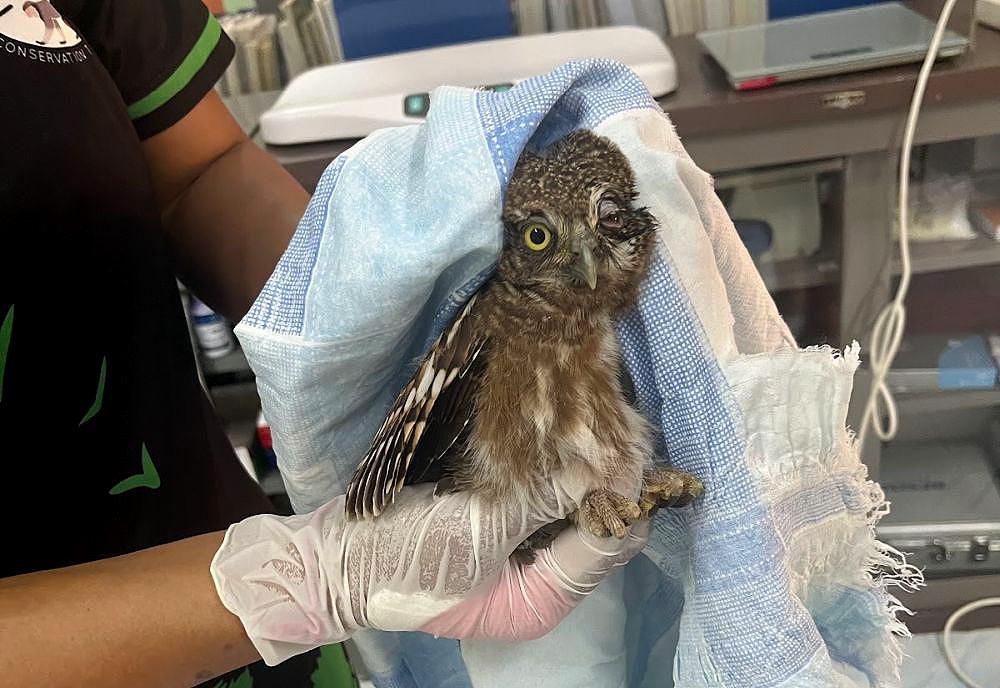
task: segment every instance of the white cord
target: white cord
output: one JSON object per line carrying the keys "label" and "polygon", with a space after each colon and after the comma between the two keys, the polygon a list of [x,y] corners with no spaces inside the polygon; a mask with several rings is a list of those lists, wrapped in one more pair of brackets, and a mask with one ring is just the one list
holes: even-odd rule
{"label": "white cord", "polygon": [[[879,314],[870,336],[870,355],[873,378],[860,429],[859,438],[863,442],[871,426],[881,441],[888,441],[895,437],[898,427],[898,414],[892,394],[886,383],[887,374],[898,351],[905,327],[906,314],[905,301],[910,284],[911,272],[908,219],[909,167],[916,124],[930,72],[935,61],[944,32],[956,0],[947,0],[941,11],[917,80],[910,105],[900,151],[898,192],[899,240],[901,270],[899,284],[893,299]],[[888,421],[883,425],[882,410]]]}
{"label": "white cord", "polygon": [[1000,606],[1000,597],[992,597],[971,602],[959,608],[949,616],[943,630],[941,638],[942,651],[949,667],[962,683],[970,688],[986,688],[977,683],[959,667],[953,653],[950,643],[950,636],[953,626],[965,615],[982,608],[994,606]]}
{"label": "white cord", "polygon": [[[886,383],[886,376],[898,351],[905,327],[906,312],[905,301],[912,275],[910,255],[908,217],[909,169],[916,124],[930,72],[935,61],[942,37],[956,0],[947,0],[941,11],[915,86],[908,114],[900,151],[898,213],[899,219],[900,281],[893,299],[878,315],[871,334],[871,364],[873,380],[861,426],[860,437],[862,442],[871,426],[881,441],[889,441],[895,436],[898,428],[898,414],[891,392]],[[973,601],[961,607],[949,616],[942,633],[941,641],[943,654],[951,671],[969,688],[984,688],[965,673],[958,665],[950,644],[953,626],[966,615],[984,607],[1000,606],[1000,596]],[[879,405],[884,409],[887,420],[883,425]]]}
{"label": "white cord", "polygon": [[[898,414],[892,394],[886,383],[886,376],[898,351],[905,327],[906,314],[905,301],[912,274],[910,255],[908,217],[909,169],[916,124],[930,72],[935,61],[947,23],[957,0],[947,0],[941,11],[915,86],[908,114],[900,151],[898,213],[899,219],[900,281],[893,299],[878,315],[871,334],[870,354],[873,379],[863,418],[859,436],[862,442],[871,426],[881,441],[888,441],[895,437],[898,427]],[[943,630],[941,639],[942,651],[950,669],[962,683],[971,688],[983,688],[959,667],[950,644],[952,628],[961,618],[978,609],[1000,605],[1000,596],[973,601],[961,607],[949,616]],[[880,408],[880,403],[888,420],[883,424]]]}

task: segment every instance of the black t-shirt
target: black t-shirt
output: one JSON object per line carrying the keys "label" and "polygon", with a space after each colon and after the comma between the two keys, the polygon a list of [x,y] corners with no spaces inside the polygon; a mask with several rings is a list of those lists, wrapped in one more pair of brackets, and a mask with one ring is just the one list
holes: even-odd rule
{"label": "black t-shirt", "polygon": [[0,316],[7,320],[0,412],[6,516],[29,523],[35,515],[58,512],[76,535],[63,534],[58,549],[26,528],[15,529],[10,555],[0,560],[0,575],[56,567],[114,555],[219,528],[270,506],[235,458],[200,386],[176,281],[165,258],[164,237],[139,142],[181,119],[210,89],[232,56],[233,46],[199,0],[69,0],[55,1],[55,27],[47,27],[34,6],[15,2],[0,19],[0,129],[4,132],[0,173],[3,266],[0,270]]}
{"label": "black t-shirt", "polygon": [[167,262],[162,228],[139,142],[175,124],[198,103],[219,78],[232,56],[234,47],[199,0],[0,0],[0,437],[0,523],[4,524],[4,553],[0,558],[0,577],[108,557],[223,527],[250,514],[271,510],[270,504],[239,464],[200,385],[176,281]]}

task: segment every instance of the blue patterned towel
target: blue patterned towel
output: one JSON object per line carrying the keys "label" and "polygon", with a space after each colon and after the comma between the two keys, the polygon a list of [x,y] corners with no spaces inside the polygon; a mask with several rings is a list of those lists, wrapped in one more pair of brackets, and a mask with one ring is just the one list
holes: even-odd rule
{"label": "blue patterned towel", "polygon": [[678,686],[687,688],[892,686],[896,683],[904,625],[895,618],[902,609],[887,587],[913,587],[920,577],[897,553],[876,541],[872,528],[885,509],[881,490],[867,478],[845,421],[858,351],[797,348],[712,189],[712,180],[691,162],[665,116],[634,74],[619,64],[599,60],[570,63],[501,94],[448,87],[435,90],[426,123],[376,132],[343,154],[327,169],[287,251],[237,332],[255,372],[286,486],[297,511],[311,510],[340,492],[413,365],[467,297],[488,277],[500,249],[502,194],[523,148],[541,149],[577,128],[589,128],[617,143],[635,169],[641,199],[661,222],[657,252],[637,308],[618,324],[624,360],[636,384],[639,407],[659,431],[659,458],[702,477],[707,493],[690,510],[660,512],[645,554],[607,581],[552,633],[539,641],[512,644],[440,641],[418,634],[362,633],[356,642],[379,688]]}

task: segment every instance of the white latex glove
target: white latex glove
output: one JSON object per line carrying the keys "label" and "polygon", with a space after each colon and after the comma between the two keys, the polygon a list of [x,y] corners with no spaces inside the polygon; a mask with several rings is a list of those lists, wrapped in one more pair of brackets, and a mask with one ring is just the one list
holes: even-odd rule
{"label": "white latex glove", "polygon": [[465,492],[434,497],[432,484],[404,488],[393,505],[373,521],[348,521],[345,516],[343,495],[310,514],[287,517],[260,514],[230,527],[210,567],[222,603],[242,621],[247,633],[266,663],[272,665],[315,647],[346,640],[356,629],[419,630],[446,637],[521,640],[544,636],[616,566],[622,565],[643,548],[650,527],[647,519],[634,524],[624,540],[597,538],[575,526],[565,530],[527,566],[509,558],[516,547],[540,526],[558,519],[576,509],[578,500],[560,491],[532,512],[517,504],[499,505]]}

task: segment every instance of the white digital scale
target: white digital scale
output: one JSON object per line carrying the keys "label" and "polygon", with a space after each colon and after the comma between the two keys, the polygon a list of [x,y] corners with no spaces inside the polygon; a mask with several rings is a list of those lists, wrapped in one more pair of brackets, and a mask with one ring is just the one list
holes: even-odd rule
{"label": "white digital scale", "polygon": [[295,78],[259,122],[263,141],[274,146],[364,137],[378,128],[419,123],[429,108],[429,92],[443,84],[504,90],[520,81],[546,72],[568,61],[589,58],[611,58],[632,68],[655,98],[673,91],[677,85],[676,63],[667,47],[654,32],[640,27],[622,26],[506,38],[427,49],[341,63],[313,69]]}
{"label": "white digital scale", "polygon": [[[898,2],[882,2],[872,5],[805,15],[758,25],[699,32],[696,37],[725,71],[730,83],[735,90],[754,90],[785,82],[923,61],[935,27],[927,18]],[[952,31],[945,31],[938,52],[939,59],[963,54],[969,44],[969,39]]]}

